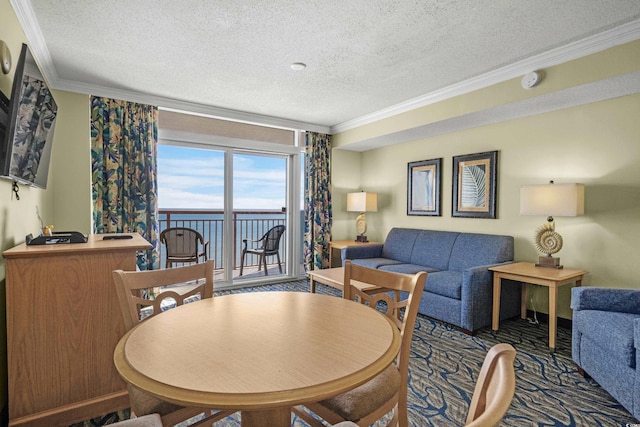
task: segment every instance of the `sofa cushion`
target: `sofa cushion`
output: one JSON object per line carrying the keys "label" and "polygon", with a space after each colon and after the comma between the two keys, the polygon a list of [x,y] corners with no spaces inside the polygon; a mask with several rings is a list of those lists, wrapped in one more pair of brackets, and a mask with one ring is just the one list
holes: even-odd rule
{"label": "sofa cushion", "polygon": [[439,295],[458,300],[461,300],[461,291],[463,274],[456,271],[449,270],[445,271],[440,271],[427,274],[427,279],[425,287],[425,292],[433,293]]}
{"label": "sofa cushion", "polygon": [[455,242],[452,250],[449,265],[450,270],[462,271],[472,267],[482,266],[506,262],[513,260],[514,241],[512,236],[466,233],[460,233]]}
{"label": "sofa cushion", "polygon": [[421,265],[430,267],[436,270],[447,270],[449,267],[449,259],[456,239],[460,233],[452,232],[424,230],[419,232],[414,244],[414,248],[411,257],[411,264]]}
{"label": "sofa cushion", "polygon": [[385,265],[380,267],[381,270],[389,271],[398,273],[409,274],[415,274],[419,272],[424,271],[428,273],[434,272],[439,270],[421,265],[411,264],[391,264],[389,265]]}
{"label": "sofa cushion", "polygon": [[382,253],[382,257],[399,261],[399,263],[411,263],[411,257],[415,242],[420,230],[399,228],[392,228],[388,234],[383,246]]}
{"label": "sofa cushion", "polygon": [[605,311],[591,310],[579,310],[574,311],[573,324],[574,329],[594,342],[602,351],[603,356],[614,358],[623,362],[628,366],[635,369],[636,365],[636,360],[634,344],[634,335],[633,320],[639,318],[640,315],[634,314]]}
{"label": "sofa cushion", "polygon": [[376,257],[378,258],[365,258],[355,259],[351,260],[352,264],[356,264],[362,266],[376,269],[381,268],[384,266],[403,264],[401,262],[392,259],[382,258]]}

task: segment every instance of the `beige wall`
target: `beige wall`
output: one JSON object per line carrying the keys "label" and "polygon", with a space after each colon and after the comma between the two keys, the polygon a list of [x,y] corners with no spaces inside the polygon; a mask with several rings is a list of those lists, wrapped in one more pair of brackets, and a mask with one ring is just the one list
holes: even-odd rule
{"label": "beige wall", "polygon": [[[54,225],[55,230],[76,230],[88,233],[91,227],[90,161],[89,96],[54,90],[52,92],[58,105],[58,113],[53,143],[52,159],[47,190],[19,185],[19,201],[11,193],[12,182],[8,180],[0,179],[0,249],[5,250],[23,242],[28,233],[36,235],[40,233],[40,223],[36,211],[38,211],[45,225]],[[8,44],[14,62],[9,75],[0,74],[0,89],[10,98],[13,75],[22,43],[26,43],[26,38],[20,27],[8,0],[0,0],[0,38]],[[4,260],[0,260],[0,278],[4,279]]]}
{"label": "beige wall", "polygon": [[[46,226],[52,223],[57,231],[77,230],[86,233],[91,231],[90,141],[89,116],[89,96],[59,91],[52,91],[58,106],[58,115],[54,137],[51,165],[47,191],[20,185],[19,189],[20,201],[11,195],[11,181],[0,179],[0,252],[24,242],[26,234],[39,234],[40,224],[36,214],[37,208]],[[0,0],[0,40],[4,40],[9,47],[13,61],[11,72],[7,75],[0,73],[0,88],[9,98],[15,69],[22,43],[27,43],[25,35],[8,0]],[[5,260],[0,257],[0,385],[0,408],[6,404],[6,338],[5,315]]]}
{"label": "beige wall", "polygon": [[[29,233],[38,233],[40,225],[36,215],[36,206],[39,210],[45,221],[52,221],[52,200],[50,192],[19,185],[19,191],[20,201],[11,195],[11,181],[1,179],[0,184],[0,249],[4,250],[24,241],[25,235]],[[13,60],[13,67],[8,75],[0,73],[0,88],[8,98],[10,95],[15,67],[21,48],[21,44],[26,42],[26,38],[8,1],[2,0],[0,4],[0,38],[6,42],[10,50]],[[4,262],[2,262],[0,273],[4,279]]]}
{"label": "beige wall", "polygon": [[[352,238],[356,236],[355,222],[357,213],[353,212],[346,212],[346,194],[350,192],[356,192],[362,190],[369,190],[371,189],[360,185],[362,167],[361,162],[363,157],[360,153],[342,150],[332,150],[332,169],[331,173],[332,195],[332,211],[333,215],[332,230],[333,240]],[[375,226],[369,226],[368,237],[374,230]],[[379,208],[382,208],[381,204],[383,200],[379,200]],[[374,218],[372,213],[367,219]]]}
{"label": "beige wall", "polygon": [[[335,228],[333,239],[352,237],[355,217],[337,205],[346,198],[345,182],[368,191],[379,191],[379,212],[367,214],[369,240],[383,240],[389,229],[396,226],[429,229],[507,234],[515,237],[515,259],[519,261],[536,261],[538,254],[531,239],[536,228],[545,222],[545,217],[519,216],[519,189],[521,185],[548,182],[551,178],[558,183],[581,182],[586,185],[586,214],[582,217],[556,217],[556,230],[564,237],[564,248],[557,254],[565,266],[590,270],[584,284],[588,286],[639,288],[635,265],[639,258],[640,226],[640,137],[640,94],[609,100],[456,132],[365,152],[359,162],[353,158],[354,153],[339,149],[333,151],[333,191]],[[497,219],[451,218],[452,156],[493,150],[499,150]],[[334,136],[334,146],[345,148],[351,143],[440,119],[451,117],[536,95],[519,87],[519,81],[511,81],[420,109],[422,114],[411,112]],[[547,74],[537,94],[630,72],[640,70],[640,42],[635,42],[546,70]],[[442,194],[442,217],[406,216],[407,162],[443,157]],[[559,316],[570,319],[570,286],[560,290]],[[535,308],[546,313],[548,309],[547,289],[532,290]],[[350,161],[360,166],[342,169]]]}
{"label": "beige wall", "polygon": [[88,95],[59,91],[54,93],[59,113],[57,120],[55,132],[54,150],[52,158],[53,171],[50,177],[53,193],[53,223],[56,230],[65,231],[79,231],[86,234],[92,231],[91,207],[92,205],[91,192],[90,117],[90,99]]}

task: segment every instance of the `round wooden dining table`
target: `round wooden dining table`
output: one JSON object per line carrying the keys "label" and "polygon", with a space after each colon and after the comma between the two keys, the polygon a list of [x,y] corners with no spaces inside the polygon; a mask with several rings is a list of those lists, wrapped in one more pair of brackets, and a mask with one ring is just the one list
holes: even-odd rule
{"label": "round wooden dining table", "polygon": [[399,331],[388,318],[370,307],[338,297],[304,292],[248,292],[215,297],[177,307],[138,324],[119,341],[114,353],[115,366],[124,380],[164,400],[186,406],[240,410],[242,426],[289,426],[291,422],[290,406],[322,400],[359,386],[383,371],[397,356],[400,346]]}

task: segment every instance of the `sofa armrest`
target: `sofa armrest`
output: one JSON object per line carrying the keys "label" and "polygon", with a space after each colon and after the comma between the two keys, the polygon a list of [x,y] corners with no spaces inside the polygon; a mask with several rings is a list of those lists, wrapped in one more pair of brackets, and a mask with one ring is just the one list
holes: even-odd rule
{"label": "sofa armrest", "polygon": [[574,310],[591,310],[608,311],[635,314],[640,314],[640,290],[630,289],[598,288],[599,287],[576,287],[572,289],[572,295],[570,307]]}
{"label": "sofa armrest", "polygon": [[371,244],[373,245],[350,246],[346,247],[341,250],[342,265],[344,265],[344,261],[348,259],[353,259],[374,258],[381,257],[382,252],[383,244]]}
{"label": "sofa armrest", "polygon": [[478,329],[478,325],[483,325],[490,321],[491,315],[491,308],[493,304],[493,278],[492,273],[488,268],[500,265],[513,263],[509,262],[473,267],[463,270],[461,295],[462,305],[461,322],[463,328],[472,331]]}
{"label": "sofa armrest", "polygon": [[482,274],[490,274],[490,280],[491,286],[493,286],[492,273],[489,269],[490,268],[499,266],[504,265],[512,264],[514,261],[506,261],[508,262],[490,264],[488,265],[476,266],[468,268],[462,271],[464,276],[472,276]]}

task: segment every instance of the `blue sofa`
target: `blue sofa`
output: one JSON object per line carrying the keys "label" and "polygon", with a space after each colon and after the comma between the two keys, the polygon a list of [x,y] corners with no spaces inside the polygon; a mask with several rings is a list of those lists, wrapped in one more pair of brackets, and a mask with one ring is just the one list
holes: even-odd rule
{"label": "blue sofa", "polygon": [[[468,233],[400,228],[393,228],[388,234],[384,243],[376,245],[353,246],[342,249],[342,260],[350,259],[352,263],[372,268],[410,274],[425,270],[428,274],[419,310],[421,314],[458,326],[468,333],[472,334],[479,329],[491,324],[493,288],[492,272],[487,269],[492,266],[513,262],[514,240],[512,236]],[[502,282],[500,319],[518,316],[520,312],[520,302],[521,286]]]}
{"label": "blue sofa", "polygon": [[590,376],[604,389],[633,415],[636,420],[640,420],[640,354],[637,349],[640,344],[640,290],[587,287],[577,287],[572,289],[571,307],[573,311],[572,330],[572,358],[577,365],[581,374]]}

